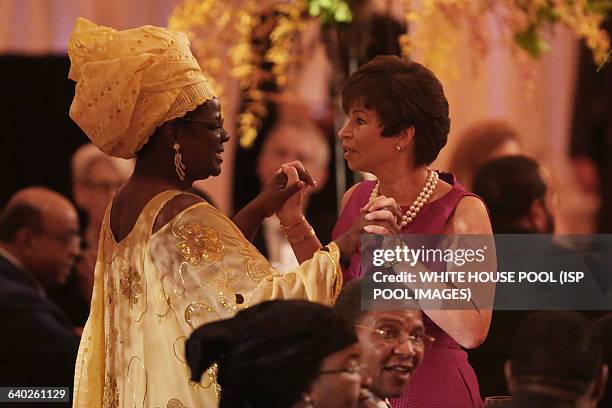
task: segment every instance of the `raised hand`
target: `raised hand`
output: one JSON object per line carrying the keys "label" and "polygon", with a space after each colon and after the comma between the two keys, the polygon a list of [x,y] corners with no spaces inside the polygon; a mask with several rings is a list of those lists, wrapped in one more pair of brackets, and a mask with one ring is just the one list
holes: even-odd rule
{"label": "raised hand", "polygon": [[[297,193],[309,186],[314,186],[315,184],[310,175],[301,165],[295,166],[291,163],[288,165],[284,165],[270,182],[262,190],[257,197],[240,210],[233,219],[234,222],[248,239],[252,239],[264,218],[268,217],[281,210],[284,204]],[[301,208],[299,214],[301,218]]]}
{"label": "raised hand", "polygon": [[285,210],[279,215],[291,217],[291,215],[300,214],[295,218],[300,218],[302,214],[302,204],[303,196],[307,189],[315,186],[315,182],[307,171],[299,161],[283,164],[269,184],[261,191],[257,198],[264,214],[267,217]]}
{"label": "raised hand", "polygon": [[303,215],[303,201],[308,190],[316,186],[316,181],[313,180],[307,169],[305,169],[301,162],[297,161],[283,164],[279,170],[281,172],[287,176],[287,183],[289,184],[297,182],[301,180],[306,183],[304,188],[299,191],[299,193],[293,195],[285,202],[277,213],[280,220],[284,225],[292,225],[299,221]]}

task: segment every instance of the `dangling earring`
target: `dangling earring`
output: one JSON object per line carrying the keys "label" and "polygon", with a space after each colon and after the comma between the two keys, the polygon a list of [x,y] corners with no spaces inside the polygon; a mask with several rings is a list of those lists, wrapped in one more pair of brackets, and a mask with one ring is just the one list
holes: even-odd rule
{"label": "dangling earring", "polygon": [[180,146],[181,145],[177,142],[173,143],[173,148],[175,152],[174,157],[175,170],[178,176],[180,181],[184,181],[186,174],[186,167],[183,162],[181,153],[179,152]]}
{"label": "dangling earring", "polygon": [[304,395],[303,400],[305,404],[305,408],[314,408],[314,404],[312,399],[308,394]]}
{"label": "dangling earring", "polygon": [[398,145],[396,145],[396,149],[399,153],[401,151],[401,147],[398,143]]}

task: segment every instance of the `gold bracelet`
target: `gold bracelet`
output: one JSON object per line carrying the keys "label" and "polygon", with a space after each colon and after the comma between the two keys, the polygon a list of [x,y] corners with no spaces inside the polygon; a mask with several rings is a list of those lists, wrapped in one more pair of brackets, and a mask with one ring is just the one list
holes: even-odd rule
{"label": "gold bracelet", "polygon": [[300,225],[305,219],[304,215],[302,215],[299,221],[289,226],[285,226],[282,222],[280,224],[282,229],[285,231],[292,229]]}
{"label": "gold bracelet", "polygon": [[295,237],[291,237],[287,236],[287,241],[291,244],[295,244],[303,242],[307,240],[308,238],[315,237],[316,235],[313,228],[311,226],[308,231],[304,234],[300,236]]}

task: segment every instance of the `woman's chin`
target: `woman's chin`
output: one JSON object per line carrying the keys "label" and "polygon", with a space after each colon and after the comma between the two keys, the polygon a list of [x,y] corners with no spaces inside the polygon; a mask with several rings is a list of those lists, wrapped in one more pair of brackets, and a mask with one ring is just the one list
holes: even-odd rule
{"label": "woman's chin", "polygon": [[348,161],[347,160],[347,164],[350,170],[352,171],[356,171],[367,172],[367,170],[364,170],[363,166],[359,165],[359,163]]}

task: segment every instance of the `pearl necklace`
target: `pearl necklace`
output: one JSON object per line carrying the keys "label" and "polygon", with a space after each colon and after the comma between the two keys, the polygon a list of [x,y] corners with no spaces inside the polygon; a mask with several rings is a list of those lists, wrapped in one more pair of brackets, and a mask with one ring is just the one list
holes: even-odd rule
{"label": "pearl necklace", "polygon": [[[427,168],[428,174],[427,180],[422,190],[406,212],[402,216],[400,227],[403,228],[409,224],[412,223],[426,202],[430,199],[434,192],[438,182],[439,177],[438,173],[430,168]],[[376,198],[379,194],[380,183],[378,181],[370,196],[371,200]]]}

